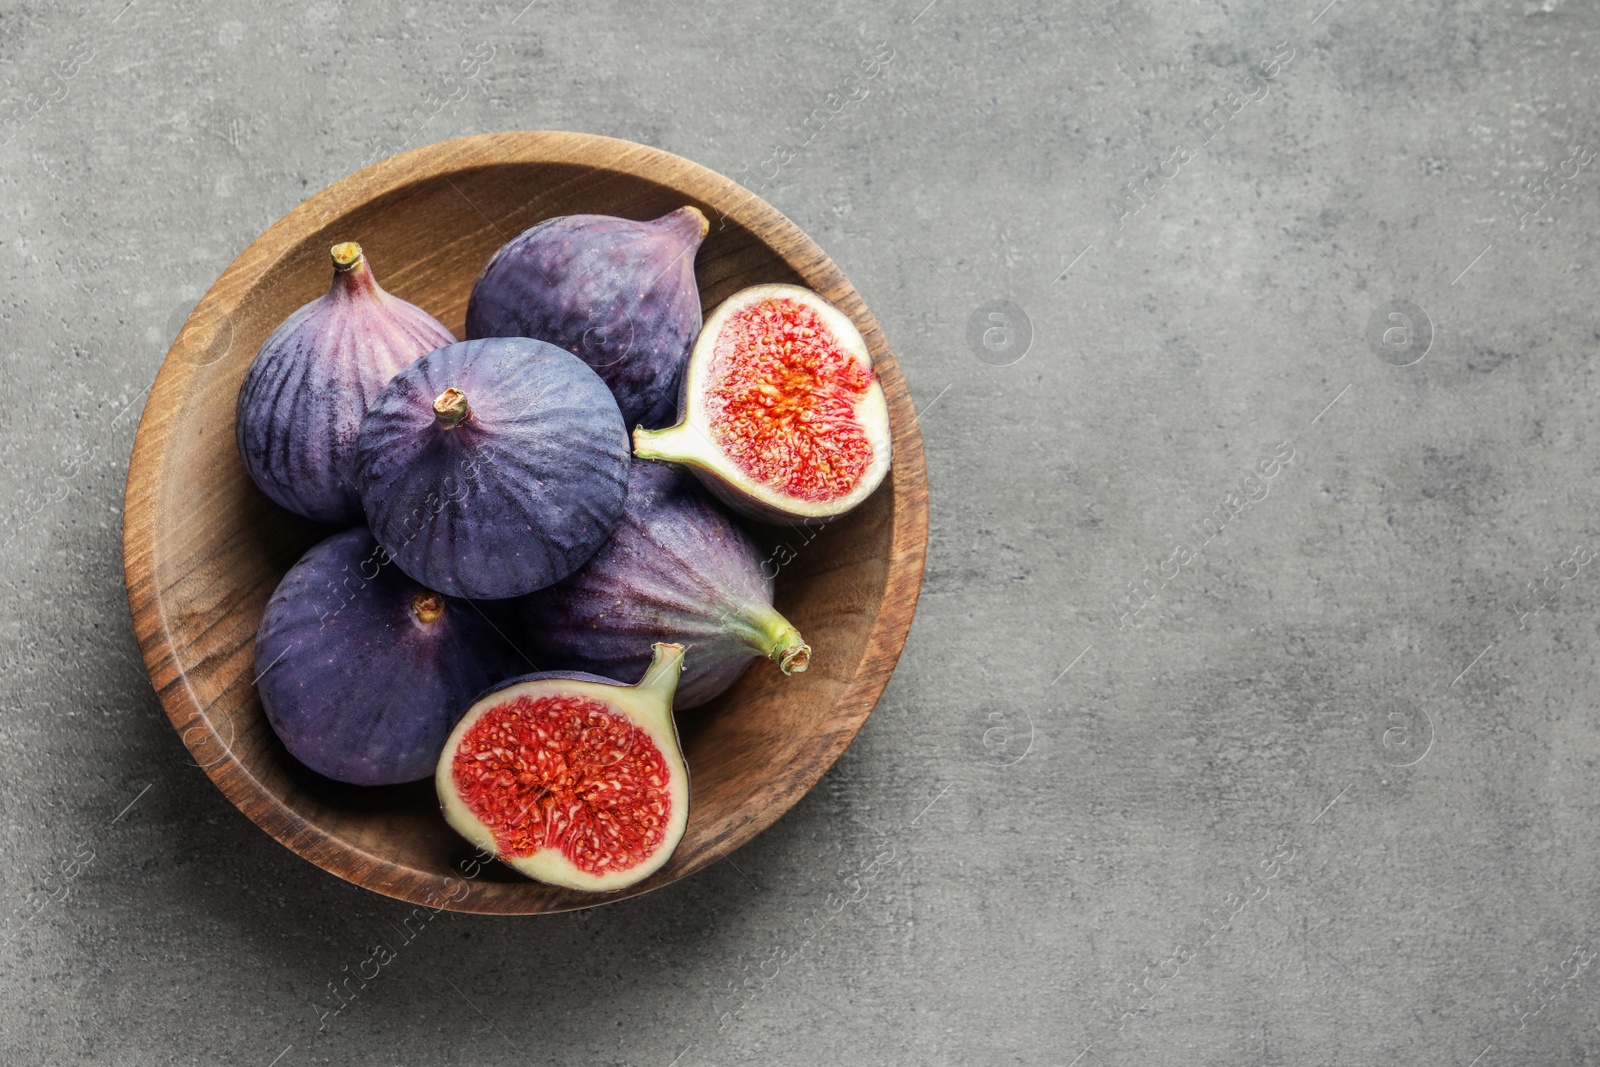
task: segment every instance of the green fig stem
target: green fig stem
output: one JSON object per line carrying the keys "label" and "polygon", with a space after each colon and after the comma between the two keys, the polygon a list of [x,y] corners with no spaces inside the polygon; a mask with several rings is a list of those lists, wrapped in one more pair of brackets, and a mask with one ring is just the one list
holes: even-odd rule
{"label": "green fig stem", "polygon": [[635,456],[640,459],[662,460],[674,462],[684,462],[695,458],[687,446],[688,434],[693,432],[686,421],[676,425],[654,430],[636,427],[632,435]]}
{"label": "green fig stem", "polygon": [[649,430],[640,425],[633,430],[632,439],[635,457],[642,459],[663,459],[663,455],[658,449],[662,436],[669,432],[670,428],[659,430]]}
{"label": "green fig stem", "polygon": [[445,614],[445,604],[442,595],[429,591],[424,591],[416,594],[411,601],[411,609],[414,616],[418,621],[424,624],[431,624],[439,620]]}
{"label": "green fig stem", "polygon": [[458,389],[451,387],[440,394],[432,404],[439,427],[446,429],[452,428],[462,423],[470,417],[471,411],[466,395]]}
{"label": "green fig stem", "polygon": [[652,647],[652,660],[642,679],[632,688],[670,713],[672,702],[683,666],[684,658],[682,645],[670,643],[654,643]]}
{"label": "green fig stem", "polygon": [[804,642],[799,633],[791,628],[778,646],[773,649],[772,656],[782,672],[786,676],[804,672],[808,669],[812,651],[809,645]]}
{"label": "green fig stem", "polygon": [[760,653],[774,661],[786,676],[804,672],[808,669],[812,651],[799,632],[788,620],[771,607],[762,607],[748,619],[754,628],[752,644]]}
{"label": "green fig stem", "polygon": [[348,272],[357,268],[363,261],[364,256],[360,244],[353,242],[343,242],[332,247],[331,252],[334,269],[340,273]]}

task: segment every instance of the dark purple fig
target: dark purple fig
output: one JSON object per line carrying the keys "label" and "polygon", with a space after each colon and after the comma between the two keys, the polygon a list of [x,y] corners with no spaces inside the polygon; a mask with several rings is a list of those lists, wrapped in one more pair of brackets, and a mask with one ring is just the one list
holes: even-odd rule
{"label": "dark purple fig", "polygon": [[574,572],[605,542],[622,511],[629,464],[627,436],[615,402],[598,375],[573,355],[544,341],[515,337],[460,342],[430,353],[397,375],[374,401],[361,426],[357,448],[357,471],[365,513],[375,536],[403,571],[431,589],[468,598],[508,598],[548,586]]}
{"label": "dark purple fig", "polygon": [[265,341],[247,373],[236,404],[236,433],[240,454],[255,483],[275,503],[302,516],[323,522],[360,523],[363,511],[353,475],[356,432],[370,402],[395,374],[425,353],[456,341],[453,335],[423,310],[384,291],[376,282],[359,245],[347,242],[332,247],[334,278],[329,293],[293,312]]}
{"label": "dark purple fig", "polygon": [[688,654],[675,705],[685,709],[705,703],[729,688],[757,656],[773,659],[785,675],[807,670],[811,651],[798,632],[773,606],[773,583],[752,540],[721,507],[707,497],[693,481],[666,464],[638,461],[632,464],[623,515],[607,544],[569,579],[520,600],[525,638],[533,659],[543,667],[577,670],[611,678],[636,677],[650,661],[652,643],[670,641],[685,644]]}
{"label": "dark purple fig", "polygon": [[314,772],[359,786],[411,782],[432,774],[452,727],[482,690],[515,672],[510,649],[473,605],[425,589],[394,568],[367,529],[356,528],[334,535],[311,548],[283,578],[269,602],[256,639],[254,660],[259,694],[269,722],[290,753]]}
{"label": "dark purple fig", "polygon": [[701,306],[693,269],[695,254],[709,229],[705,215],[688,205],[649,223],[601,215],[574,215],[551,218],[528,229],[502,247],[489,262],[470,296],[466,328],[468,337],[523,336],[545,340],[574,353],[598,372],[615,395],[626,424],[656,428],[674,420],[681,373],[701,324]]}

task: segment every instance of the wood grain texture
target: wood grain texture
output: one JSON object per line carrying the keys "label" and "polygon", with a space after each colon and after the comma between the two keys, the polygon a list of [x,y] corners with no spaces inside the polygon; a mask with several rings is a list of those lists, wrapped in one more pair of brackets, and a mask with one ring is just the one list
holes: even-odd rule
{"label": "wood grain texture", "polygon": [[[906,638],[919,593],[926,550],[928,501],[923,449],[908,388],[882,332],[850,283],[814,243],[775,209],[733,182],[685,159],[629,142],[573,133],[523,132],[472,136],[410,151],[343,180],[293,210],[248,247],[207,293],[163,362],[138,429],[125,493],[124,546],[128,596],[142,655],[162,705],[196,760],[233,803],[275,838],[314,864],[368,889],[430,908],[527,915],[586,907],[657,888],[716,862],[773,823],[812,787],[858,732],[886,685]],[[253,685],[253,636],[277,581],[306,548],[333,530],[283,513],[253,487],[235,451],[234,412],[239,383],[263,340],[290,311],[327,291],[331,244],[359,240],[384,288],[425,308],[460,335],[470,289],[490,255],[506,240],[543,218],[580,211],[651,219],[688,202],[705,211],[713,226],[696,262],[706,310],[746,285],[785,281],[812,287],[853,318],[870,347],[888,399],[894,433],[894,464],[884,487],[852,515],[812,528],[762,530],[778,570],[778,608],[806,634],[816,650],[809,672],[787,679],[757,663],[725,697],[678,717],[693,787],[688,831],[671,862],[648,881],[621,893],[598,896],[534,884],[498,864],[480,865],[440,816],[431,782],[376,789],[343,786],[306,771],[288,756],[266,722]]]}

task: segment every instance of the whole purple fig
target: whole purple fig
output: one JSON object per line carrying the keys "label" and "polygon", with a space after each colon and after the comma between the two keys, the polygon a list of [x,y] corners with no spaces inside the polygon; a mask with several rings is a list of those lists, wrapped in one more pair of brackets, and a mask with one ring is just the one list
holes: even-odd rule
{"label": "whole purple fig", "polygon": [[258,487],[278,505],[314,521],[360,523],[363,510],[353,476],[356,432],[370,402],[395,374],[425,353],[456,341],[453,335],[423,310],[384,291],[376,282],[359,245],[349,241],[332,247],[334,277],[329,293],[293,312],[264,342],[241,385],[236,412],[237,443],[243,462]]}
{"label": "whole purple fig", "polygon": [[573,355],[541,340],[510,337],[461,342],[432,352],[398,374],[375,399],[360,428],[355,459],[363,504],[374,535],[402,570],[426,586],[454,596],[495,599],[516,596],[553,584],[581,566],[608,538],[623,508],[630,459],[627,436],[615,402],[598,375]]}
{"label": "whole purple fig", "polygon": [[472,605],[422,588],[391,564],[368,531],[358,527],[335,535],[312,547],[283,578],[269,602],[257,636],[254,659],[259,694],[270,724],[291,754],[314,771],[337,780],[360,785],[380,785],[412,781],[432,775],[450,731],[480,691],[516,672],[510,650]]}
{"label": "whole purple fig", "polygon": [[598,372],[613,392],[627,425],[657,428],[674,421],[682,369],[701,326],[701,305],[693,270],[695,254],[709,229],[705,215],[688,205],[652,221],[640,222],[603,215],[571,215],[544,220],[505,244],[490,261],[471,293],[466,320],[467,338],[518,336],[537,338],[571,351]]}
{"label": "whole purple fig", "polygon": [[729,688],[757,656],[771,658],[786,675],[805,671],[812,653],[797,630],[772,606],[773,583],[751,538],[689,478],[666,464],[635,460],[629,474],[627,499],[618,526],[605,546],[570,578],[520,600],[525,640],[541,668],[582,671],[609,678],[636,677],[650,662],[654,642],[677,642],[686,646],[685,666],[674,707],[687,708],[705,703]]}

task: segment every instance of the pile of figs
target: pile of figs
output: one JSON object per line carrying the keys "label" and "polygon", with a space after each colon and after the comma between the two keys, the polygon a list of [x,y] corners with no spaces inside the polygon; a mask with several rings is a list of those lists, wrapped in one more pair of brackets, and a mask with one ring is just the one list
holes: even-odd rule
{"label": "pile of figs", "polygon": [[468,840],[532,879],[599,893],[637,884],[667,862],[686,828],[691,793],[673,712],[712,701],[759,658],[786,676],[806,671],[813,649],[773,604],[774,582],[745,523],[829,519],[858,506],[884,479],[891,457],[887,407],[866,344],[851,320],[810,290],[780,283],[737,292],[703,319],[693,263],[708,230],[705,214],[689,205],[649,222],[589,214],[549,218],[507,242],[489,261],[471,293],[463,342],[422,309],[383,290],[359,244],[334,245],[330,291],[291,314],[262,345],[239,390],[237,448],[254,483],[282,509],[341,528],[306,552],[271,595],[254,647],[258,691],[269,722],[289,753],[313,773],[366,787],[434,779],[444,819]]}

